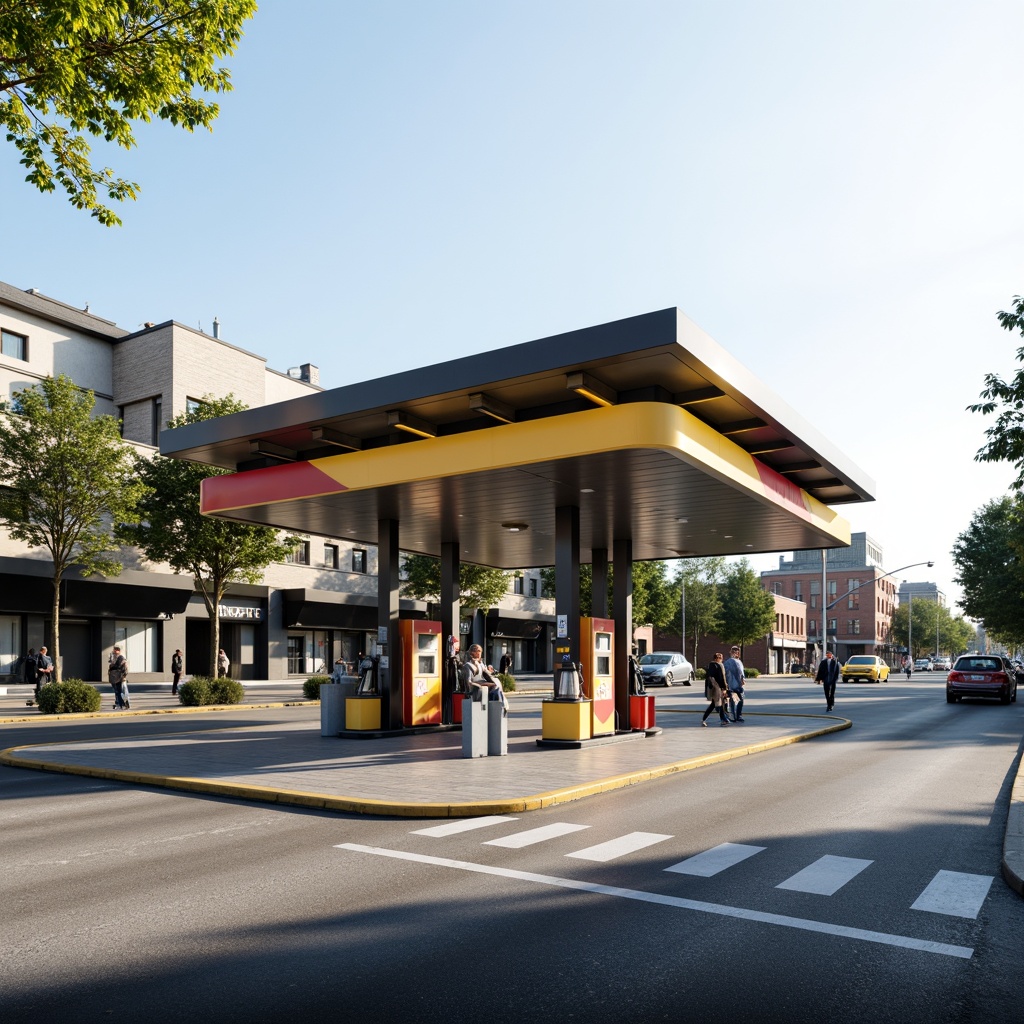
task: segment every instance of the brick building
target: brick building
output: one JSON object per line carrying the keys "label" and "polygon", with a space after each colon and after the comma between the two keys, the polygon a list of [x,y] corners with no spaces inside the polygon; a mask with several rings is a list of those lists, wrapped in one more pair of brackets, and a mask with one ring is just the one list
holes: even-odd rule
{"label": "brick building", "polygon": [[826,619],[827,645],[841,661],[858,654],[876,654],[892,665],[898,657],[890,638],[890,626],[896,602],[896,584],[884,575],[881,546],[865,533],[853,533],[850,547],[828,549],[825,567],[825,594],[822,598],[822,554],[820,550],[796,551],[791,559],[780,556],[779,569],[762,572],[762,580],[771,593],[806,603],[807,661],[813,663],[820,659],[822,620]]}

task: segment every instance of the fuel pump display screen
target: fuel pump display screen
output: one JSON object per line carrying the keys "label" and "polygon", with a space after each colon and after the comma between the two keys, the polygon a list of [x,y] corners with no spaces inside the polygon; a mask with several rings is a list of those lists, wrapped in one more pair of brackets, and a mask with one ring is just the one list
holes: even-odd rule
{"label": "fuel pump display screen", "polygon": [[418,658],[418,669],[417,674],[422,675],[435,675],[435,659],[433,655],[420,655]]}
{"label": "fuel pump display screen", "polygon": [[600,656],[596,658],[597,667],[596,674],[599,676],[607,676],[611,674],[610,659],[608,656]]}
{"label": "fuel pump display screen", "polygon": [[417,635],[417,641],[418,649],[422,651],[433,651],[437,638],[434,634],[421,633]]}
{"label": "fuel pump display screen", "polygon": [[607,633],[597,633],[596,638],[595,649],[599,651],[611,651],[611,635]]}

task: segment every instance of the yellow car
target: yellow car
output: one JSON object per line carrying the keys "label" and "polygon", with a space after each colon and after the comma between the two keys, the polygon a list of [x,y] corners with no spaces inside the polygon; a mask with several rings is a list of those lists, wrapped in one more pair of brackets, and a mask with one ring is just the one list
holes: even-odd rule
{"label": "yellow car", "polygon": [[854,681],[875,682],[882,683],[888,678],[890,670],[883,660],[876,656],[860,655],[862,656],[852,656],[842,667],[842,679],[844,683]]}

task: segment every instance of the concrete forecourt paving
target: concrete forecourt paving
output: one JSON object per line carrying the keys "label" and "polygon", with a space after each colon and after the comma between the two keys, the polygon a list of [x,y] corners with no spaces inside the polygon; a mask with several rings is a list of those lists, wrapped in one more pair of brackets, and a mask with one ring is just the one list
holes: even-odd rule
{"label": "concrete forecourt paving", "polygon": [[[253,724],[193,732],[14,746],[0,752],[0,762],[10,766],[88,776],[192,792],[347,813],[430,818],[520,813],[552,806],[848,729],[853,722],[835,715],[745,712],[744,721],[722,729],[713,715],[706,729],[699,726],[701,711],[658,708],[656,725],[663,731],[649,738],[637,733],[624,741],[570,749],[540,748],[536,742],[541,733],[540,692],[513,696],[508,722],[508,757],[462,758],[461,732],[453,730],[385,737],[347,738],[320,735],[319,722],[306,714],[296,721]],[[266,690],[267,701],[216,708],[183,708],[165,694],[133,694],[131,712],[99,711],[91,718],[224,713],[260,709],[311,706],[309,702],[270,699],[281,696],[281,689]],[[1013,787],[1004,843],[1002,872],[1008,884],[1024,896],[1024,767],[1020,769]],[[55,716],[49,720],[25,708],[24,696],[0,697],[0,724],[81,721],[86,715]]]}

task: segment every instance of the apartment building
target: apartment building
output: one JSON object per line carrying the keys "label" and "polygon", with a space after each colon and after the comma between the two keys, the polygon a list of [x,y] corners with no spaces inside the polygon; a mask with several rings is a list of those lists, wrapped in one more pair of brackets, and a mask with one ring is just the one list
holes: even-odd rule
{"label": "apartment building", "polygon": [[778,569],[762,572],[762,580],[771,593],[806,603],[807,662],[814,663],[821,655],[821,631],[824,618],[828,646],[842,662],[856,654],[875,654],[893,664],[896,652],[890,640],[891,619],[896,603],[896,585],[882,567],[882,547],[865,533],[853,533],[850,547],[828,549],[825,565],[825,590],[822,594],[823,575],[821,550],[796,551],[790,559],[780,556]]}
{"label": "apartment building", "polygon": [[[155,454],[163,425],[207,394],[232,395],[251,407],[269,405],[320,390],[318,367],[307,363],[283,372],[268,367],[265,358],[222,340],[216,319],[209,334],[174,321],[147,324],[135,331],[54,299],[0,282],[0,397],[6,398],[46,377],[63,374],[95,395],[97,413],[118,416],[125,440],[145,455]],[[233,585],[220,606],[221,643],[231,660],[233,677],[241,679],[277,679],[330,670],[337,658],[354,663],[360,651],[374,651],[376,641],[377,549],[358,538],[305,536],[286,561],[268,566],[259,585]],[[63,674],[95,681],[104,679],[107,657],[115,641],[127,650],[133,680],[140,682],[168,679],[171,654],[179,647],[185,654],[186,674],[207,672],[210,620],[191,577],[176,574],[167,566],[150,563],[134,548],[120,551],[123,568],[120,577],[86,579],[72,572],[61,593],[61,648]],[[51,642],[52,566],[46,552],[15,542],[0,526],[0,682],[10,677],[21,653]],[[539,569],[511,579],[508,597],[500,607],[473,612],[461,625],[462,631],[484,645],[495,662],[508,649],[516,671],[540,671],[549,668],[554,603],[541,597]],[[426,603],[402,599],[401,616],[426,617]]]}

